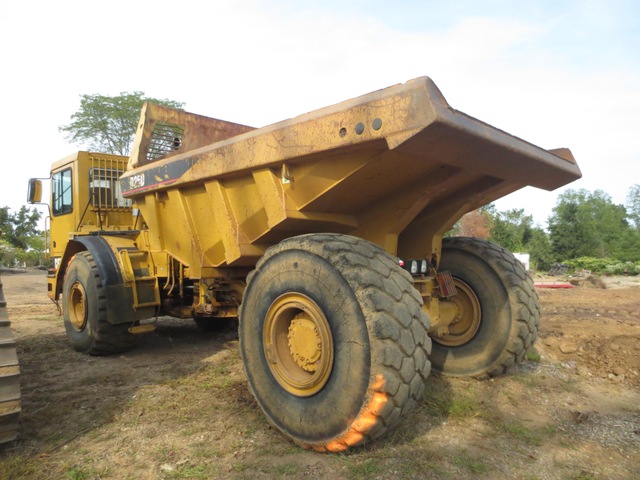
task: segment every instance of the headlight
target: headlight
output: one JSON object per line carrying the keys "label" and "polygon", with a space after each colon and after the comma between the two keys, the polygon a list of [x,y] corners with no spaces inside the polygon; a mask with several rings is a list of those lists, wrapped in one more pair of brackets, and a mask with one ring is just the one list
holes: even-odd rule
{"label": "headlight", "polygon": [[418,261],[416,260],[411,260],[410,271],[410,272],[412,275],[416,275],[418,272]]}
{"label": "headlight", "polygon": [[399,259],[398,264],[412,275],[415,276],[420,275],[424,275],[428,274],[429,270],[429,262],[425,259],[413,259],[405,260]]}

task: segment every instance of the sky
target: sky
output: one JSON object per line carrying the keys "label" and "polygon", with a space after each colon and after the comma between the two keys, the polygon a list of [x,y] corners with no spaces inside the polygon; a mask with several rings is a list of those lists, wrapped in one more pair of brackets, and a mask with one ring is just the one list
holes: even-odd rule
{"label": "sky", "polygon": [[0,121],[3,143],[0,155],[0,207],[8,206],[14,211],[25,205],[28,178],[49,176],[50,164],[84,147],[68,143],[58,130],[78,110],[82,94],[116,95],[126,91],[142,91],[149,96],[185,102],[186,111],[258,127],[263,126],[426,74],[434,80],[452,107],[544,148],[570,147],[581,168],[584,178],[553,192],[526,188],[495,202],[499,210],[522,208],[544,227],[559,194],[567,188],[606,191],[616,204],[624,204],[629,187],[640,182],[640,3],[635,0],[567,0],[518,2],[503,0],[350,0],[272,0],[180,1],[112,0],[108,2],[0,0],[0,35],[2,111]]}

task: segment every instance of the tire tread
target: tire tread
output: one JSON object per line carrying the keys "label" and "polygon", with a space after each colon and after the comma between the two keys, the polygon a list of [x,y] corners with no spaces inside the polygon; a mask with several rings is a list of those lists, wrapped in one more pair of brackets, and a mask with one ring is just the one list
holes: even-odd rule
{"label": "tire tread", "polygon": [[520,261],[510,252],[501,246],[484,240],[468,237],[450,237],[443,245],[443,249],[459,249],[477,256],[485,261],[496,273],[503,283],[508,295],[511,308],[513,324],[509,341],[503,352],[485,371],[473,376],[496,376],[504,373],[512,366],[523,361],[537,338],[541,312],[540,301],[532,279]]}
{"label": "tire tread", "polygon": [[[353,290],[362,309],[370,336],[372,363],[372,374],[370,379],[368,395],[358,416],[344,433],[322,444],[310,444],[294,439],[301,446],[319,451],[337,451],[366,443],[382,435],[397,424],[403,415],[412,409],[421,400],[431,367],[429,356],[431,349],[431,340],[428,336],[429,318],[422,308],[422,299],[414,287],[411,276],[398,265],[397,261],[378,246],[362,239],[345,235],[324,233],[303,235],[287,239],[270,248],[258,262],[254,271],[248,277],[248,283],[264,263],[281,251],[300,250],[313,253],[325,259],[337,269]],[[360,417],[366,413],[365,408],[376,392],[384,393],[388,402],[378,411],[374,422],[359,431],[356,426],[366,422],[359,422]],[[379,374],[384,378],[384,384],[374,389],[374,381]],[[349,438],[360,438],[354,443],[349,443]]]}
{"label": "tire tread", "polygon": [[[135,339],[133,335],[128,332],[128,328],[126,324],[122,324],[114,325],[108,322],[107,315],[107,299],[97,263],[91,253],[87,251],[83,251],[76,254],[72,261],[86,261],[90,269],[90,275],[95,283],[98,314],[92,329],[88,334],[92,338],[87,346],[80,348],[73,346],[77,350],[90,355],[97,356],[109,355],[129,350],[135,344]],[[64,308],[68,308],[65,301]],[[75,260],[80,258],[84,260]]]}

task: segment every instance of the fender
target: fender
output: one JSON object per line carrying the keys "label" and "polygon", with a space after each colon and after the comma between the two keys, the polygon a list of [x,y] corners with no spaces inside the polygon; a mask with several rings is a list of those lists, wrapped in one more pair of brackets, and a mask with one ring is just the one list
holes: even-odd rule
{"label": "fender", "polygon": [[104,286],[108,288],[114,286],[123,284],[122,277],[119,266],[112,249],[104,236],[79,236],[74,239],[84,246],[84,250],[88,250],[92,255],[97,264],[101,277]]}

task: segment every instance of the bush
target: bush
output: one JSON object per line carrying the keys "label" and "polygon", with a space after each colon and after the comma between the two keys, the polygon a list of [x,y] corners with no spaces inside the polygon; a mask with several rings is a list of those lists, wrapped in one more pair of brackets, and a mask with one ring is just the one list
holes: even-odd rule
{"label": "bush", "polygon": [[617,263],[613,265],[609,265],[606,270],[606,273],[614,275],[636,275],[640,274],[640,264],[635,264],[629,261],[627,262],[623,262]]}
{"label": "bush", "polygon": [[10,267],[14,265],[15,260],[17,253],[17,249],[6,240],[0,239],[0,265]]}
{"label": "bush", "polygon": [[32,267],[45,265],[45,259],[43,253],[34,250],[30,250],[26,251],[17,249],[16,258],[20,265],[27,267]]}
{"label": "bush", "polygon": [[15,247],[4,239],[0,239],[0,266],[11,267],[21,266],[30,267],[46,265],[44,253],[33,249],[25,250]]}
{"label": "bush", "polygon": [[594,272],[605,272],[609,267],[620,263],[618,260],[610,258],[584,257],[580,257],[563,262],[570,268],[576,270],[588,270]]}
{"label": "bush", "polygon": [[597,273],[612,275],[640,275],[640,263],[630,262],[632,261],[622,262],[618,259],[608,258],[586,257],[581,257],[564,262],[571,270],[586,270]]}

